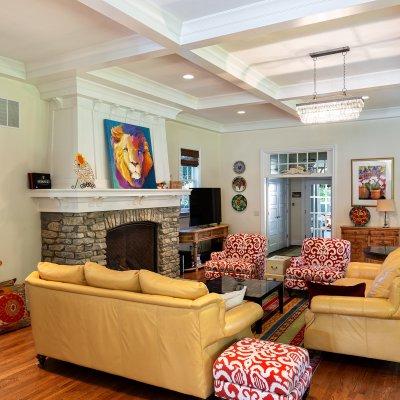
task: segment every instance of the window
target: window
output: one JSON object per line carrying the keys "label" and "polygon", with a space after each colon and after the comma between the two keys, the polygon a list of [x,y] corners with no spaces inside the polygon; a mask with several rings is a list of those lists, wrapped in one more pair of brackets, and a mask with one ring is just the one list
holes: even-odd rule
{"label": "window", "polygon": [[316,151],[312,152],[293,153],[275,154],[270,154],[269,173],[271,175],[291,174],[292,170],[297,170],[292,173],[299,174],[301,170],[306,174],[329,174],[329,165],[328,160],[329,152],[325,151],[318,152]]}
{"label": "window", "polygon": [[[183,185],[183,188],[188,189],[192,188],[199,187],[200,184],[199,179],[199,150],[181,149],[180,165],[179,178]],[[182,196],[181,203],[181,213],[189,213],[189,195],[184,195],[186,196]]]}

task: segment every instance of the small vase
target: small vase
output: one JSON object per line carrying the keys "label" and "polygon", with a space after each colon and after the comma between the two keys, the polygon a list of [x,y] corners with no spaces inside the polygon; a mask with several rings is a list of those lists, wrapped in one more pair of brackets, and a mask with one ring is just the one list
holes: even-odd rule
{"label": "small vase", "polygon": [[368,188],[364,187],[365,186],[360,186],[359,189],[359,199],[368,199],[369,197],[369,192]]}
{"label": "small vase", "polygon": [[381,189],[374,189],[372,190],[371,191],[371,199],[376,200],[380,199],[381,197]]}

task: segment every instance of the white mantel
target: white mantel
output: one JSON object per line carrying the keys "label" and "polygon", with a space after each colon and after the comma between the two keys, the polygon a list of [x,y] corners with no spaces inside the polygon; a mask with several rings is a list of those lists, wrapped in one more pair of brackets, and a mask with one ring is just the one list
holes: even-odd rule
{"label": "white mantel", "polygon": [[176,207],[180,205],[181,195],[190,195],[190,190],[182,189],[82,189],[40,189],[30,191],[30,196],[36,201],[39,212],[59,212],[74,213],[104,211],[151,208],[168,207]]}

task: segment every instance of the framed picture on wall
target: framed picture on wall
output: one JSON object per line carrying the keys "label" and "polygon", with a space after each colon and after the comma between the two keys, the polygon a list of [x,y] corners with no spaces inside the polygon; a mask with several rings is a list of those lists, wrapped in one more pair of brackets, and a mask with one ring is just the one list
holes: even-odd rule
{"label": "framed picture on wall", "polygon": [[394,158],[373,158],[371,159],[355,159],[351,160],[352,178],[352,206],[360,205],[374,207],[377,205],[377,200],[382,199],[393,199],[394,185],[393,186],[394,178]]}

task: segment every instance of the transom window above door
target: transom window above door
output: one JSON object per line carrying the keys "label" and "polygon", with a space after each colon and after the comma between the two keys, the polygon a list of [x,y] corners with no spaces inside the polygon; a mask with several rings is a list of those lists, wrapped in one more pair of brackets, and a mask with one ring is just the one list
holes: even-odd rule
{"label": "transom window above door", "polygon": [[331,175],[331,151],[324,150],[326,151],[292,152],[285,153],[283,152],[269,154],[269,175]]}

